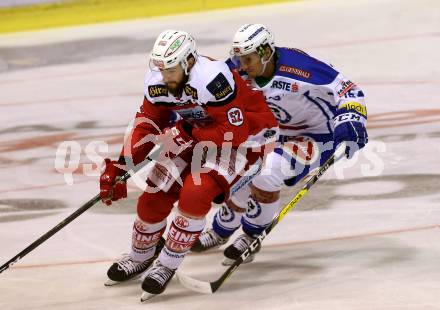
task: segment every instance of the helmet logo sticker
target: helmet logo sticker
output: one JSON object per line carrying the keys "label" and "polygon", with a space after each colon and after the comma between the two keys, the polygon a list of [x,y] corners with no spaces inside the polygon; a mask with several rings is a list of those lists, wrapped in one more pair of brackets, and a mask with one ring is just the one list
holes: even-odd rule
{"label": "helmet logo sticker", "polygon": [[153,64],[157,67],[161,69],[163,69],[165,66],[163,61],[159,60],[153,59]]}
{"label": "helmet logo sticker", "polygon": [[182,44],[185,38],[185,36],[183,35],[181,35],[173,41],[165,53],[165,57],[167,57],[173,54]]}

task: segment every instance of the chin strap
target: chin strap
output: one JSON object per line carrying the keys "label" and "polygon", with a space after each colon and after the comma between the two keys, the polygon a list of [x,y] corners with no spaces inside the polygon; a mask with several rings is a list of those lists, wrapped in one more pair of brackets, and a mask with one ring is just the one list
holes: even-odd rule
{"label": "chin strap", "polygon": [[188,66],[189,68],[188,62],[185,58],[183,61],[182,59],[181,65],[184,71],[185,75],[189,75]]}
{"label": "chin strap", "polygon": [[[183,69],[185,74],[188,76],[189,76],[189,72],[188,68],[189,66],[187,57],[188,58],[190,56],[186,57],[181,61],[181,65]],[[197,61],[198,55],[197,53],[192,53],[192,57],[193,56],[195,61]]]}
{"label": "chin strap", "polygon": [[260,58],[261,62],[261,63],[263,66],[263,67],[259,75],[263,75],[266,69],[266,67],[269,62],[272,58],[275,52],[275,50],[272,50],[272,51],[269,57],[265,62],[263,57]]}

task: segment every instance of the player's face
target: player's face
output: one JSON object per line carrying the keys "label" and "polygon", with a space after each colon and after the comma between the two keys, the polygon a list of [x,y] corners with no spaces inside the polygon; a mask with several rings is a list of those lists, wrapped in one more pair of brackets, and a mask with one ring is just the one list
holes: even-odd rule
{"label": "player's face", "polygon": [[263,67],[260,57],[256,52],[250,54],[242,56],[239,57],[242,71],[243,69],[248,74],[249,78],[253,79],[254,78],[260,75],[261,75]]}
{"label": "player's face", "polygon": [[177,94],[182,87],[182,86],[186,81],[186,76],[184,71],[180,64],[171,68],[165,69],[160,69],[164,83],[172,94]]}

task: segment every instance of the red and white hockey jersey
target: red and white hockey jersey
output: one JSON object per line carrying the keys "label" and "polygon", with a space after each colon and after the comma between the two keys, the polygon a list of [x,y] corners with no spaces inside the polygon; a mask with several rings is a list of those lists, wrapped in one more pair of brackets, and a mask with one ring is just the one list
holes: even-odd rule
{"label": "red and white hockey jersey", "polygon": [[151,142],[135,146],[142,138],[150,134],[159,134],[158,130],[167,127],[173,112],[192,125],[191,135],[196,141],[211,141],[220,146],[224,141],[225,133],[232,132],[232,147],[264,145],[275,140],[278,133],[278,125],[261,92],[250,88],[235,71],[231,71],[227,65],[221,61],[212,60],[206,57],[199,56],[189,74],[189,78],[183,89],[182,96],[178,98],[169,93],[159,71],[149,71],[145,78],[145,97],[140,110],[136,115],[136,121],[130,139],[131,152],[134,164],[141,162],[155,145]]}

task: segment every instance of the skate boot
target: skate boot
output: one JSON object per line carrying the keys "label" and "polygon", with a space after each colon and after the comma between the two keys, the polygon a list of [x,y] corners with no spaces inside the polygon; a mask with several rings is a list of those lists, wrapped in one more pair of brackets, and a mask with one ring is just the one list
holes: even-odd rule
{"label": "skate boot", "polygon": [[112,286],[128,280],[132,279],[141,274],[150,267],[150,266],[158,256],[163,247],[165,243],[165,239],[162,237],[157,243],[154,255],[149,259],[143,262],[138,262],[133,260],[129,254],[125,254],[119,259],[108,269],[107,273],[108,279],[104,286]]}
{"label": "skate boot", "polygon": [[212,228],[209,229],[200,234],[199,238],[194,244],[191,249],[192,252],[204,252],[204,251],[218,247],[224,244],[228,241],[229,238],[223,238],[218,235]]}
{"label": "skate boot", "polygon": [[141,302],[147,301],[157,295],[163,293],[171,279],[172,279],[175,273],[176,269],[170,269],[167,267],[162,265],[159,260],[156,260],[152,266],[142,275],[143,280],[142,285],[143,293],[141,297]]}
{"label": "skate boot", "polygon": [[[224,250],[224,254],[225,258],[222,263],[225,266],[229,266],[233,264],[249,246],[256,238],[250,236],[244,233],[237,237],[237,238],[233,243]],[[261,243],[256,248],[242,263],[249,263],[254,260],[255,254],[259,252],[261,248]]]}

